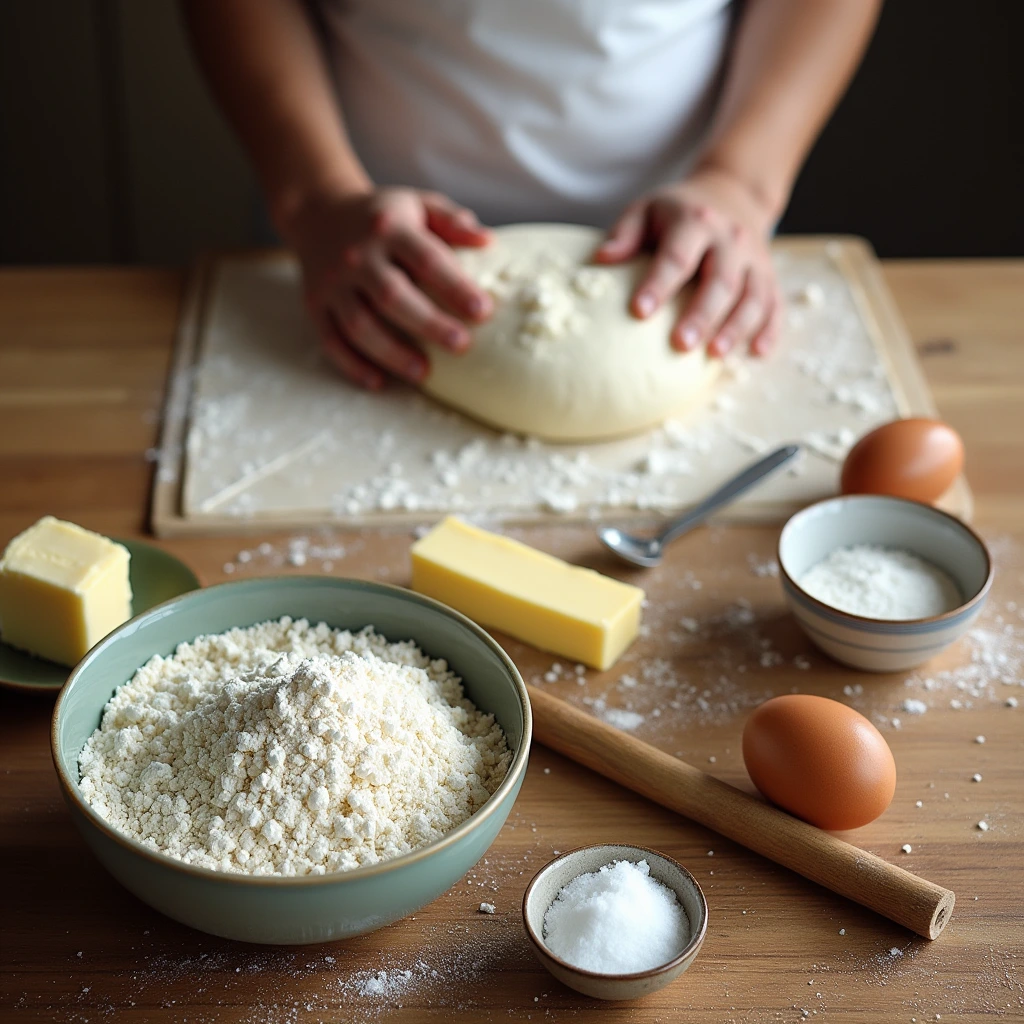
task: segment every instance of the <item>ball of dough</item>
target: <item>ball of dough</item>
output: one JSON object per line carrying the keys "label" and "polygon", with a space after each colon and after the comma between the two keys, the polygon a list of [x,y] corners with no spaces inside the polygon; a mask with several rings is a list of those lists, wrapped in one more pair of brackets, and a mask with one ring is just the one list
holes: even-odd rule
{"label": "ball of dough", "polygon": [[628,302],[649,262],[648,256],[611,267],[590,262],[604,235],[599,230],[576,225],[522,224],[495,229],[492,242],[486,248],[457,250],[462,265],[495,300],[495,312],[489,320],[474,328],[472,348],[459,355],[435,348],[430,349],[431,372],[422,387],[431,396],[499,429],[559,441],[592,441],[644,431],[704,400],[720,365],[702,350],[682,354],[671,347],[669,336],[685,294],[642,321],[629,313]]}

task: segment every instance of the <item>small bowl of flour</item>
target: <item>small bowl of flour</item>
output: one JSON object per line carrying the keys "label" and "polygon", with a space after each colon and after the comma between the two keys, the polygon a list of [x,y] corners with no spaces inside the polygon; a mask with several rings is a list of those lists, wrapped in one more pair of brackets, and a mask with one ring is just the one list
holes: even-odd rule
{"label": "small bowl of flour", "polygon": [[703,944],[708,922],[708,907],[696,879],[677,862],[654,851],[639,847],[601,844],[571,851],[550,862],[532,880],[523,898],[524,926],[540,962],[560,981],[579,992],[599,999],[622,1000],[643,997],[668,985],[692,964]]}
{"label": "small bowl of flour", "polygon": [[188,594],[133,620],[98,644],[71,674],[54,710],[53,754],[63,791],[77,826],[102,863],[135,894],[166,914],[201,930],[242,941],[290,944],[328,941],[370,931],[414,912],[458,881],[485,852],[510,812],[525,772],[531,730],[529,702],[521,677],[500,647],[474,623],[439,603],[398,587],[326,577],[248,579]]}
{"label": "small bowl of flour", "polygon": [[798,622],[815,645],[846,665],[876,672],[900,671],[917,666],[942,651],[966,632],[981,610],[992,582],[992,561],[983,541],[966,524],[930,506],[904,499],[875,495],[849,495],[812,504],[791,518],[780,535],[778,557],[783,590]]}

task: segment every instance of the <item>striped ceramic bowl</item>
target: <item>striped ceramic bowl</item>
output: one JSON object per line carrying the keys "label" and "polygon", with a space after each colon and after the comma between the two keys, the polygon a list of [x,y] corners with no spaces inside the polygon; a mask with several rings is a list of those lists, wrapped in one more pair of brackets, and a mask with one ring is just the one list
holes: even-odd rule
{"label": "striped ceramic bowl", "polygon": [[[784,527],[778,545],[780,576],[787,600],[800,626],[817,646],[837,660],[855,668],[877,672],[895,672],[917,666],[935,656],[964,634],[980,613],[991,586],[993,573],[990,555],[983,541],[961,521],[931,506],[899,498],[876,495],[848,495],[817,502],[793,516]],[[836,609],[809,595],[796,582],[813,566],[835,549],[860,544],[879,545],[907,550],[946,571],[959,587],[963,603],[944,614],[920,619],[894,621],[864,617]]]}

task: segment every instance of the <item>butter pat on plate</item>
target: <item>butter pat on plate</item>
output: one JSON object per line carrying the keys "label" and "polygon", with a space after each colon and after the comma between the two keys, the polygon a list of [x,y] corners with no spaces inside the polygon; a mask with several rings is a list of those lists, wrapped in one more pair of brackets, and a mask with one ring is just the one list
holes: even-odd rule
{"label": "butter pat on plate", "polygon": [[131,589],[129,581],[129,551],[121,545],[71,523],[46,516],[10,541],[0,561],[0,638],[5,643],[66,666],[74,666],[94,644],[131,617]]}
{"label": "butter pat on plate", "polygon": [[589,569],[577,567],[521,543],[448,517],[412,546],[412,589],[440,600],[483,625],[493,627],[534,646],[602,670],[611,667],[638,634],[644,591]]}

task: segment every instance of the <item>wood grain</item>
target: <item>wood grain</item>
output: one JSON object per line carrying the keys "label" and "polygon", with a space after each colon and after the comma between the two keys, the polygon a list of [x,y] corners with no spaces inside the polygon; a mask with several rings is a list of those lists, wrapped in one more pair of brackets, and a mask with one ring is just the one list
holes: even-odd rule
{"label": "wood grain", "polygon": [[[962,646],[928,669],[934,691],[901,675],[869,677],[841,668],[812,650],[787,613],[776,579],[757,571],[772,561],[777,529],[748,526],[699,530],[673,547],[663,567],[648,574],[623,571],[599,554],[587,529],[546,527],[515,534],[541,548],[638,583],[649,590],[648,631],[613,671],[545,680],[553,659],[501,637],[529,683],[591,713],[630,701],[645,715],[634,735],[749,793],[738,739],[746,709],[762,698],[796,689],[846,701],[882,724],[900,772],[894,804],[879,820],[847,836],[859,847],[958,893],[953,919],[936,942],[926,940],[537,744],[513,816],[482,863],[459,885],[409,920],[352,942],[298,949],[261,949],[213,939],[166,920],[128,894],[99,867],[69,821],[47,751],[50,700],[0,691],[0,871],[6,884],[0,927],[0,1021],[304,1024],[310,1022],[589,1021],[629,1024],[838,1020],[853,1023],[1014,1021],[1024,1014],[1022,920],[1024,913],[1023,709],[1005,707],[1007,697],[1022,697],[1019,660],[977,698],[941,676],[970,666],[971,650]],[[111,534],[143,536],[153,468],[145,452],[154,445],[183,276],[164,270],[2,271],[0,279],[0,532],[0,545],[45,511]],[[991,636],[1024,628],[1010,602],[1024,608],[1024,555],[1022,263],[887,263],[884,272],[913,339],[940,412],[964,436],[976,502],[975,524],[994,551],[998,578],[982,626]],[[683,862],[700,880],[710,907],[708,938],[694,966],[668,989],[638,1003],[598,1005],[561,987],[534,961],[521,927],[518,907],[528,879],[559,849],[619,840],[651,847]],[[182,539],[163,544],[194,567],[205,584],[254,573],[313,571],[406,582],[410,532],[329,532],[312,538],[346,547],[329,571],[318,559],[299,570],[280,564],[289,534]],[[928,713],[914,716],[900,709],[907,695],[926,701]],[[678,623],[683,618],[718,624],[691,636]],[[408,970],[388,977],[393,987],[376,996],[369,978]],[[498,907],[493,918],[476,910],[483,899]],[[739,598],[749,602],[749,615],[734,616]],[[61,399],[40,408],[43,392]]]}
{"label": "wood grain", "polygon": [[536,739],[552,749],[659,804],[685,816],[839,894],[857,902],[928,939],[937,939],[948,922],[954,906],[954,893],[906,871],[794,817],[598,719],[535,686],[529,686]]}

